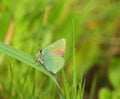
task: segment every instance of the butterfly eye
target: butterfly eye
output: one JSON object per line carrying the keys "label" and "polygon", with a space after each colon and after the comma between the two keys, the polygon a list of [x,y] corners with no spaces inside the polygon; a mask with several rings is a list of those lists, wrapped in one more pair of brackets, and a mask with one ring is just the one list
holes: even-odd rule
{"label": "butterfly eye", "polygon": [[42,53],[42,50],[38,51],[41,53]]}

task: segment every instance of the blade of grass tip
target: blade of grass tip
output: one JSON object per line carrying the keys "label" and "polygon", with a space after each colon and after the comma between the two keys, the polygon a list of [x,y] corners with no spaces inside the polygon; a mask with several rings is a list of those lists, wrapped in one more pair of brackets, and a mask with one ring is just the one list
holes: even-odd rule
{"label": "blade of grass tip", "polygon": [[93,80],[90,92],[90,96],[89,99],[93,99],[94,98],[94,94],[96,87],[97,80],[97,76],[95,75]]}
{"label": "blade of grass tip", "polygon": [[77,93],[77,99],[84,99],[83,96],[84,98],[84,94],[85,84],[85,80],[83,80],[82,84],[80,81],[79,84],[79,89]]}
{"label": "blade of grass tip", "polygon": [[75,29],[75,23],[73,19],[72,22],[73,26],[73,30],[72,35],[73,33],[72,39],[73,45],[72,43],[73,49],[73,95],[72,99],[76,99],[76,70],[75,57],[75,42],[74,37],[75,39],[74,35]]}
{"label": "blade of grass tip", "polygon": [[21,99],[23,99],[23,96],[19,89],[17,87],[14,80],[14,76],[12,66],[9,60],[10,69],[11,75],[12,80],[11,78],[12,85],[14,86],[14,87],[16,91],[20,98]]}
{"label": "blade of grass tip", "polygon": [[62,91],[56,79],[56,76],[46,70],[44,66],[43,66],[39,63],[35,63],[35,61],[32,56],[29,55],[13,47],[7,45],[0,42],[0,52],[1,52],[8,55],[9,56],[10,56],[20,61],[29,65],[30,66],[35,68],[45,74],[51,78],[56,85],[60,93],[62,94]]}
{"label": "blade of grass tip", "polygon": [[82,80],[81,84],[82,82],[81,86],[80,99],[83,99],[84,95],[85,84],[85,80],[83,78]]}
{"label": "blade of grass tip", "polygon": [[84,99],[80,97],[82,97],[83,85],[83,78],[82,77],[84,76],[81,75],[79,80],[78,87],[78,98],[76,99]]}
{"label": "blade of grass tip", "polygon": [[66,99],[70,99],[69,93],[68,82],[67,84],[67,79],[65,75],[64,70],[62,70],[62,79],[65,92],[66,96]]}

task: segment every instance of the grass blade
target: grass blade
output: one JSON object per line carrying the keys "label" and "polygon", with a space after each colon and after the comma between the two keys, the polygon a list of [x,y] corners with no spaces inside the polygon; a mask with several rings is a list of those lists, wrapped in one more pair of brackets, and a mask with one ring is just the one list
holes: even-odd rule
{"label": "grass blade", "polygon": [[73,25],[73,39],[72,37],[73,46],[72,44],[73,50],[73,99],[76,99],[76,70],[75,57],[75,42],[74,37],[75,39],[74,34],[75,28],[74,30],[75,26],[74,28],[75,24],[74,20],[72,21]]}
{"label": "grass blade", "polygon": [[96,87],[97,80],[97,76],[95,76],[93,80],[90,92],[90,96],[89,99],[93,99],[94,98],[94,94]]}
{"label": "grass blade", "polygon": [[66,76],[65,75],[64,70],[62,70],[62,76],[63,84],[66,96],[66,99],[70,99],[69,90],[69,89]]}
{"label": "grass blade", "polygon": [[51,78],[58,88],[60,93],[62,94],[62,91],[58,83],[57,82],[55,75],[52,74],[45,69],[44,66],[43,66],[39,63],[35,63],[35,61],[32,56],[29,55],[11,46],[9,46],[5,44],[0,42],[0,52],[8,55],[9,56],[10,56],[28,65],[35,68],[45,74]]}

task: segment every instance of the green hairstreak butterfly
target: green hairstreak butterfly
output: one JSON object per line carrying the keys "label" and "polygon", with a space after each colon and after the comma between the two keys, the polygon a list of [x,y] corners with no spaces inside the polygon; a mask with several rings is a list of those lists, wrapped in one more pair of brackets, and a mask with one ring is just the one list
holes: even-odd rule
{"label": "green hairstreak butterfly", "polygon": [[63,38],[59,40],[50,45],[43,50],[39,50],[36,54],[37,60],[38,61],[45,66],[47,70],[53,73],[57,73],[64,65],[64,61],[63,57],[65,53],[66,42],[67,41]]}

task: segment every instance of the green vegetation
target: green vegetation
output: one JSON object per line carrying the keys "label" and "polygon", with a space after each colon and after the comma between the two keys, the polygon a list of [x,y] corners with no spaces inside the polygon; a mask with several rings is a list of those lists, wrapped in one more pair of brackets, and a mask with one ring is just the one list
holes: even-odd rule
{"label": "green vegetation", "polygon": [[[60,99],[98,99],[120,99],[120,20],[120,1],[118,0],[59,0],[0,0],[0,99]],[[51,44],[55,41],[62,38],[66,38],[66,50],[64,58],[65,60],[65,66],[56,75],[46,70],[46,68],[39,63],[35,61],[35,54],[40,50]]]}

